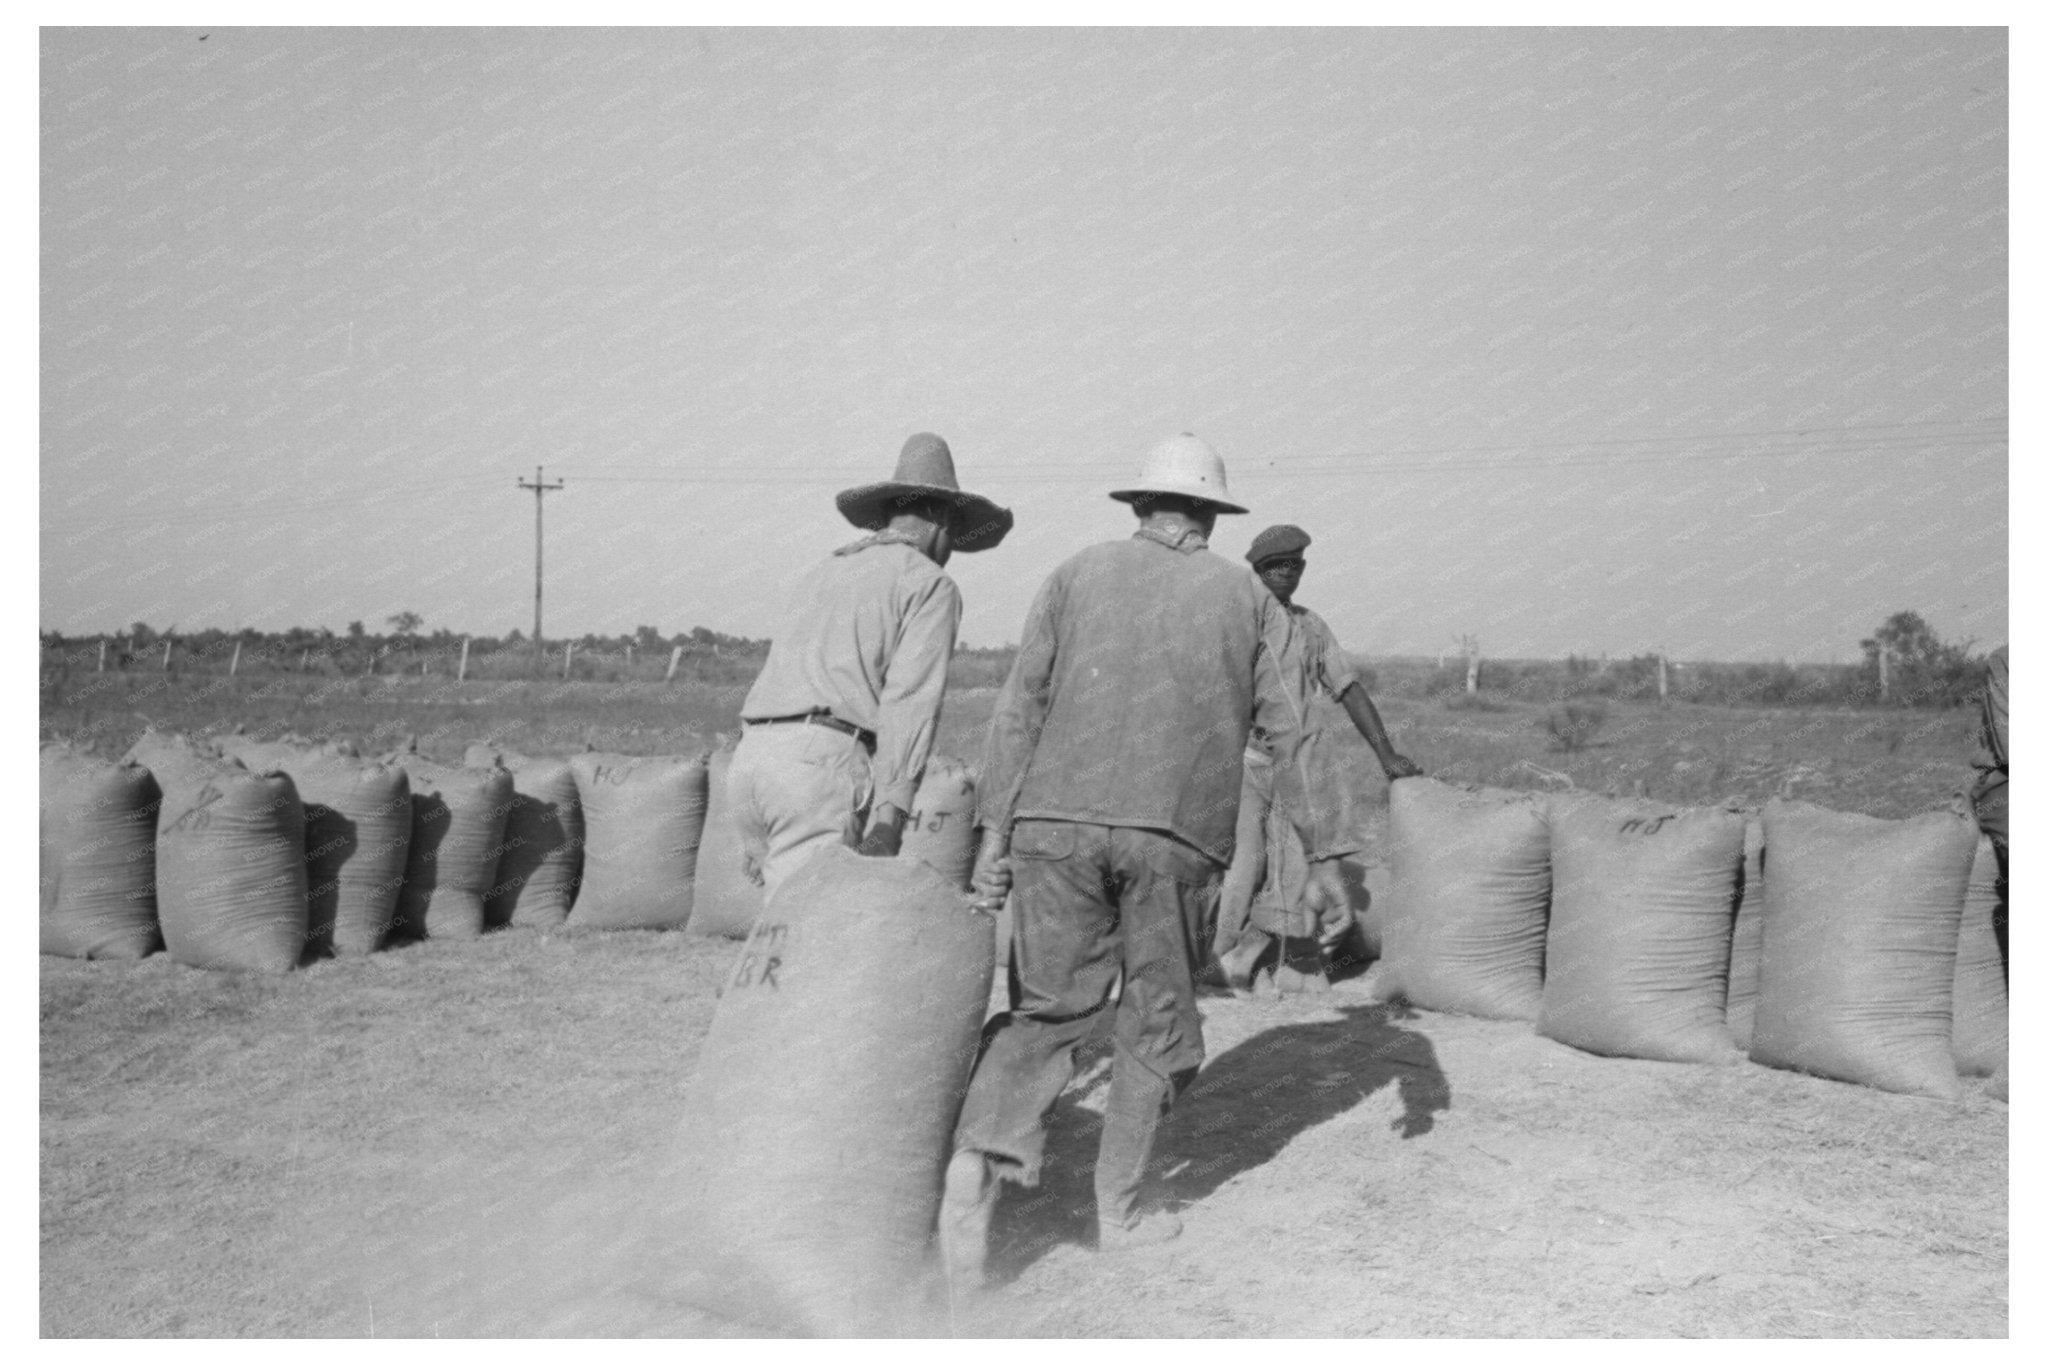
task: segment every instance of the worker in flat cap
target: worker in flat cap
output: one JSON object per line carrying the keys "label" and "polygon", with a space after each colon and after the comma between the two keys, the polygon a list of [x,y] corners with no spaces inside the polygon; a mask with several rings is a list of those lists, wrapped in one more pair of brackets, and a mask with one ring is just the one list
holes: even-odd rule
{"label": "worker in flat cap", "polygon": [[961,609],[960,592],[943,568],[953,553],[981,552],[998,546],[1013,525],[1012,512],[958,486],[951,449],[937,434],[917,433],[904,442],[893,479],[848,489],[836,496],[839,513],[868,535],[836,550],[802,577],[792,593],[764,665],[741,707],[743,735],[730,763],[727,792],[750,875],[771,893],[810,852],[839,841],[872,856],[894,856],[937,730]]}
{"label": "worker in flat cap", "polygon": [[[1326,989],[1321,949],[1340,940],[1350,925],[1349,900],[1318,915],[1304,895],[1308,872],[1304,850],[1289,820],[1276,817],[1273,807],[1273,751],[1269,737],[1255,729],[1245,752],[1235,854],[1219,900],[1216,952],[1226,980],[1236,989],[1249,990],[1257,973],[1270,969],[1274,987],[1282,992]],[[1267,527],[1254,538],[1246,557],[1259,581],[1287,613],[1294,627],[1284,665],[1309,699],[1300,749],[1312,813],[1319,830],[1319,857],[1334,858],[1361,850],[1363,826],[1339,767],[1341,751],[1322,702],[1339,705],[1372,750],[1389,781],[1420,774],[1419,766],[1395,750],[1376,708],[1324,619],[1294,599],[1304,573],[1311,536],[1299,526],[1284,524]]]}
{"label": "worker in flat cap", "polygon": [[[1115,1047],[1095,1181],[1099,1249],[1111,1252],[1173,1237],[1181,1225],[1172,1211],[1142,1204],[1139,1190],[1160,1124],[1205,1057],[1194,977],[1207,961],[1217,893],[1232,851],[1243,745],[1255,722],[1275,746],[1276,800],[1283,811],[1303,808],[1299,771],[1290,765],[1302,700],[1280,667],[1291,622],[1276,598],[1206,548],[1218,516],[1247,510],[1232,500],[1222,461],[1208,444],[1185,432],[1153,446],[1137,481],[1108,495],[1132,506],[1139,523],[1131,537],[1086,547],[1052,571],[1028,612],[1016,661],[992,714],[978,792],[976,888],[989,904],[1010,903],[1009,1009],[990,1020],[958,1122],[940,1210],[940,1247],[949,1282],[956,1291],[980,1287],[990,1213],[1004,1183],[1037,1186],[1045,1153],[1044,1117],[1072,1076],[1075,1050],[1101,1028]],[[1341,900],[1333,862],[1308,893],[1311,902]],[[1314,829],[1299,831],[1310,853],[1320,855]]]}

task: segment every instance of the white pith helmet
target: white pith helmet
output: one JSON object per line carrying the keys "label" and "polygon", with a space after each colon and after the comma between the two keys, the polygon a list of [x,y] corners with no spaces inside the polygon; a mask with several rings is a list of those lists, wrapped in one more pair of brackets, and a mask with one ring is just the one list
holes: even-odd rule
{"label": "white pith helmet", "polygon": [[1198,499],[1225,513],[1244,514],[1248,509],[1233,502],[1226,482],[1224,465],[1219,455],[1204,441],[1186,432],[1157,443],[1148,451],[1136,484],[1111,491],[1108,496],[1126,502],[1139,502],[1149,494],[1169,494]]}

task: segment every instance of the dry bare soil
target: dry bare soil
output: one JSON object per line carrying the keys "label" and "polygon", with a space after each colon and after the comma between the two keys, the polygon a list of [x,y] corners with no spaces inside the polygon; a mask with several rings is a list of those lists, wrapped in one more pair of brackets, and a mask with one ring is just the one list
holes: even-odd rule
{"label": "dry bare soil", "polygon": [[[1535,1035],[1530,1026],[1419,1012],[1378,1001],[1369,969],[1318,998],[1204,999],[1210,1062],[1165,1136],[1154,1170],[1187,1224],[1177,1242],[1117,1257],[1094,1253],[1088,1186],[1106,1059],[1091,1053],[1055,1112],[1047,1183],[1002,1205],[993,1249],[999,1292],[934,1331],[1007,1336],[2003,1336],[2007,1330],[2007,1110],[1973,1080],[1959,1104],[1912,1099],[1747,1064],[1714,1068],[1590,1057]],[[768,1329],[697,1312],[667,1299],[630,1235],[660,1200],[638,1173],[668,1137],[736,944],[678,934],[501,932],[472,943],[424,943],[271,978],[195,971],[158,956],[135,963],[41,962],[41,1331],[50,1336],[761,1335]],[[1547,749],[1534,706],[1475,712],[1395,698],[1384,706],[1400,744],[1434,773],[1468,781],[1634,791],[1685,800],[1758,800],[1776,792],[1890,816],[1933,805],[1967,778],[1956,714],[1617,708],[1593,747],[1569,756]],[[198,730],[236,723],[389,742],[407,733],[449,757],[476,738],[532,749],[682,750],[731,725],[739,693],[586,686],[478,696],[386,686],[324,698],[209,691],[46,700],[45,728],[122,748],[147,720]],[[951,705],[941,747],[971,757],[989,697],[968,693]]]}

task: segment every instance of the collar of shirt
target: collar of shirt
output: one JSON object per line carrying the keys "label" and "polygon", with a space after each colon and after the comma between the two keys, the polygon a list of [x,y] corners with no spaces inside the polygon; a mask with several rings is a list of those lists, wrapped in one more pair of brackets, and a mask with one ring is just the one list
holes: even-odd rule
{"label": "collar of shirt", "polygon": [[1191,553],[1207,548],[1207,539],[1198,528],[1186,527],[1176,533],[1141,525],[1134,533],[1134,537],[1147,539],[1182,553]]}
{"label": "collar of shirt", "polygon": [[848,556],[877,545],[899,544],[917,548],[918,538],[912,533],[886,528],[834,551],[835,556]]}

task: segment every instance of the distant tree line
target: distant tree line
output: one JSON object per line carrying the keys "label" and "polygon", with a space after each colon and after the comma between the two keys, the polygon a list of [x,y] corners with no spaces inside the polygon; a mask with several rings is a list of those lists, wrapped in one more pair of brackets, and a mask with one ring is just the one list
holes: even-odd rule
{"label": "distant tree line", "polygon": [[[189,632],[171,628],[160,630],[138,620],[124,631],[69,635],[53,631],[40,632],[44,650],[91,651],[96,662],[99,644],[110,646],[109,666],[131,667],[160,655],[166,642],[172,643],[175,654],[206,659],[230,653],[239,642],[244,656],[280,657],[307,653],[358,656],[379,651],[459,649],[467,638],[473,657],[508,650],[531,650],[531,641],[516,627],[502,636],[457,632],[444,627],[423,633],[424,618],[408,610],[387,618],[388,632],[370,632],[360,620],[352,621],[339,633],[327,627],[294,627],[281,631],[203,629]],[[623,652],[629,646],[642,653],[667,653],[675,647],[691,652],[765,656],[770,641],[723,634],[701,626],[667,637],[654,626],[642,625],[629,633],[547,638],[546,647],[555,649],[572,642],[578,650]]]}
{"label": "distant tree line", "polygon": [[[1916,611],[1893,613],[1861,646],[1865,658],[1854,664],[1729,663],[1664,661],[1664,698],[1673,702],[1724,705],[1786,706],[1791,705],[1953,707],[1969,703],[1983,687],[1987,656],[1971,653],[1970,643],[1943,642]],[[1565,660],[1487,660],[1479,675],[1479,694],[1533,702],[1564,702],[1583,698],[1658,701],[1660,656],[1646,653],[1611,661],[1570,654]],[[1383,664],[1374,670],[1386,695],[1444,696],[1465,691],[1465,667],[1405,668]]]}
{"label": "distant tree line", "polygon": [[[387,632],[373,633],[356,620],[339,633],[324,627],[296,627],[277,632],[206,630],[187,633],[134,622],[126,631],[80,635],[41,632],[44,674],[96,669],[110,670],[164,669],[169,642],[169,670],[225,671],[231,668],[334,674],[426,674],[455,677],[467,637],[467,676],[481,680],[525,676],[534,670],[532,642],[516,628],[501,636],[459,634],[444,627],[424,633],[424,618],[408,610],[386,618]],[[1986,660],[1966,643],[1943,642],[1915,611],[1896,612],[1860,643],[1865,656],[1860,664],[1665,662],[1665,697],[1672,702],[1721,705],[1952,706],[1968,703],[1982,687]],[[697,627],[671,635],[643,624],[629,633],[548,639],[540,667],[547,676],[610,682],[666,678],[671,652],[681,649],[676,678],[718,684],[745,684],[757,674],[770,642]],[[1581,699],[1659,700],[1659,656],[1647,653],[1610,661],[1575,655],[1558,660],[1485,660],[1471,704],[1506,701],[1553,703]],[[1432,666],[1429,660],[1377,659],[1361,671],[1375,695],[1449,699],[1465,691],[1465,666]],[[1016,647],[959,647],[949,680],[956,689],[999,687],[1008,675]]]}

